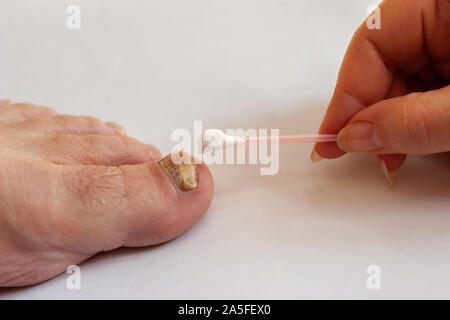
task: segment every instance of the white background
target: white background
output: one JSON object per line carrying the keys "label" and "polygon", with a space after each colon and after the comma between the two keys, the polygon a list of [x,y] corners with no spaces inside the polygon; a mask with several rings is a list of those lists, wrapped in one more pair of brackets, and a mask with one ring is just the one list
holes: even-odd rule
{"label": "white background", "polygon": [[[193,120],[203,120],[206,128],[280,128],[282,134],[312,133],[317,130],[330,98],[344,52],[354,30],[366,16],[366,8],[378,2],[373,0],[96,0],[0,0],[0,97],[48,105],[63,113],[94,116],[123,124],[129,135],[158,146],[167,153],[175,143],[170,141],[170,133],[177,128],[193,129]],[[352,155],[314,165],[308,161],[312,145],[281,146],[280,171],[276,176],[260,176],[258,166],[212,166],[216,189],[212,205],[206,216],[190,231],[169,243],[151,248],[123,249],[99,255],[80,265],[82,273],[81,290],[67,290],[68,273],[33,287],[0,291],[0,299],[11,298],[151,298],[171,299],[220,298],[290,299],[313,298],[450,298],[450,183],[449,156],[411,157],[398,174],[398,182],[394,187],[386,184],[374,158],[368,155]],[[82,11],[82,27],[79,32],[66,29],[66,9],[69,4],[78,4]],[[382,290],[372,292],[366,288],[366,268],[374,263],[382,269]]]}

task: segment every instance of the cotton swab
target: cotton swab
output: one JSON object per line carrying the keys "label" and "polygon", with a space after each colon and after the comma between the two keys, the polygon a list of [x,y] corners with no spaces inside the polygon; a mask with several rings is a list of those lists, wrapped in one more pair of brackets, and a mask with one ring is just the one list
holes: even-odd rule
{"label": "cotton swab", "polygon": [[333,134],[322,134],[300,135],[270,136],[236,136],[226,135],[223,131],[215,129],[209,129],[204,132],[201,140],[202,150],[205,151],[211,149],[217,149],[231,147],[235,144],[251,144],[266,143],[268,144],[273,143],[286,144],[305,143],[328,142],[337,142],[337,135]]}

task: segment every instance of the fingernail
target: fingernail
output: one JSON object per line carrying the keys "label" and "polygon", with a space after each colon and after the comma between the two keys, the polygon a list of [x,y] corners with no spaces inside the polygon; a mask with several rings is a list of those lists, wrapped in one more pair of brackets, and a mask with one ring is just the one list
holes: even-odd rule
{"label": "fingernail", "polygon": [[389,184],[394,184],[395,182],[395,173],[391,171],[388,170],[385,160],[382,157],[378,156],[378,162],[380,166],[380,168],[382,172]]}
{"label": "fingernail", "polygon": [[[198,184],[197,183],[198,178],[197,175],[197,168],[193,161],[189,163],[183,163],[177,164],[172,161],[172,155],[171,153],[158,162],[160,166],[169,178],[170,181],[177,190],[184,192],[190,191],[196,188]],[[178,156],[183,157],[183,153],[181,151]]]}
{"label": "fingernail", "polygon": [[110,126],[110,127],[121,135],[126,135],[126,133],[122,126],[115,122],[107,122],[107,125]]}
{"label": "fingernail", "polygon": [[153,160],[160,160],[162,157],[160,152],[155,146],[151,145],[147,145],[147,149],[150,156]]}
{"label": "fingernail", "polygon": [[323,160],[323,159],[317,152],[315,148],[315,146],[310,156],[310,158],[313,163],[317,163]]}
{"label": "fingernail", "polygon": [[343,150],[349,152],[361,152],[372,151],[380,149],[384,146],[383,145],[375,127],[372,123],[366,122],[361,122],[349,125],[340,131],[338,135],[337,142],[339,147]]}

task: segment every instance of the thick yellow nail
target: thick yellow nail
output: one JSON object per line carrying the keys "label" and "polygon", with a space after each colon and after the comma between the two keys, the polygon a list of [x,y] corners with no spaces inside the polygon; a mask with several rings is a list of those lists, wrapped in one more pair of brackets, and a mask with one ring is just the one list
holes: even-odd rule
{"label": "thick yellow nail", "polygon": [[395,173],[388,170],[385,160],[382,157],[378,156],[378,162],[380,166],[382,172],[389,184],[394,184],[395,182]]}
{"label": "thick yellow nail", "polygon": [[316,152],[315,147],[314,148],[310,156],[310,158],[313,163],[317,163],[321,161],[322,160],[324,159]]}
{"label": "thick yellow nail", "polygon": [[[178,191],[186,192],[195,189],[198,185],[197,168],[192,158],[190,163],[185,163],[177,164],[172,161],[172,154],[169,154],[158,162],[160,166],[167,175],[170,181]],[[183,159],[183,153],[179,151],[179,157]]]}

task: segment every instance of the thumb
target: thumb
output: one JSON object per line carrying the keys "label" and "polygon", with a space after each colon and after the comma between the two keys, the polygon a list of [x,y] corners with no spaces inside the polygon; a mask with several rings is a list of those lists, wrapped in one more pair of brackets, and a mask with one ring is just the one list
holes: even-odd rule
{"label": "thumb", "polygon": [[213,194],[213,181],[209,170],[205,164],[173,164],[170,155],[159,161],[138,165],[126,165],[117,167],[101,166],[63,166],[60,181],[58,211],[71,210],[65,217],[65,225],[71,225],[71,235],[75,236],[70,242],[80,250],[94,253],[113,249],[122,246],[147,246],[171,240],[189,229],[205,214],[211,202]]}
{"label": "thumb", "polygon": [[400,97],[381,101],[357,113],[349,122],[345,128],[341,130],[338,136],[338,144],[341,149],[348,152],[363,152],[368,151],[380,154],[392,154],[396,153],[407,154],[430,154],[450,151],[450,85],[441,89],[422,93],[414,93]]}

